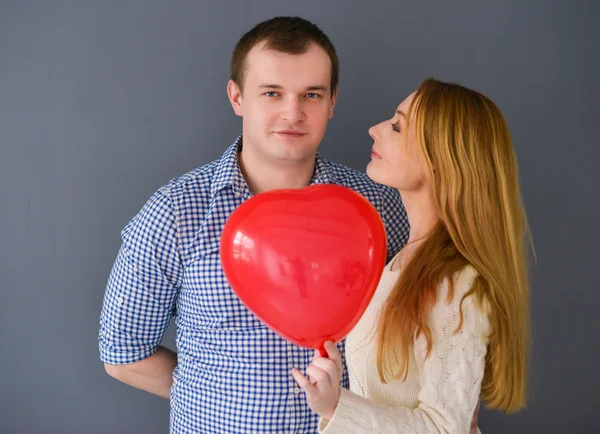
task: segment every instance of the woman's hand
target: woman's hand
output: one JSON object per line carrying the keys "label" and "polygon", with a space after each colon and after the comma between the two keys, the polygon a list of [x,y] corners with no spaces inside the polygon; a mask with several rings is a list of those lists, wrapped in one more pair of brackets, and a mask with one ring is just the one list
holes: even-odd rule
{"label": "woman's hand", "polygon": [[327,341],[324,345],[329,357],[325,358],[320,356],[318,351],[316,351],[312,361],[306,370],[307,378],[296,368],[292,370],[292,374],[295,380],[301,388],[305,391],[308,405],[314,412],[327,419],[331,420],[340,397],[341,389],[340,383],[342,378],[343,368],[341,355],[335,344],[331,341]]}

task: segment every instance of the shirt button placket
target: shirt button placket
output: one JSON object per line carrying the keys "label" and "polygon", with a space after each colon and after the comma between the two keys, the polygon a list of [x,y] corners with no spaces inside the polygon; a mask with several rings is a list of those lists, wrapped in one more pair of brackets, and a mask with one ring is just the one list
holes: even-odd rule
{"label": "shirt button placket", "polygon": [[287,430],[289,434],[294,433],[295,425],[295,404],[296,406],[294,391],[295,381],[291,375],[291,371],[295,366],[296,361],[294,355],[294,348],[291,343],[287,342],[288,372],[290,372],[289,381],[289,395],[287,411],[288,418],[287,423]]}

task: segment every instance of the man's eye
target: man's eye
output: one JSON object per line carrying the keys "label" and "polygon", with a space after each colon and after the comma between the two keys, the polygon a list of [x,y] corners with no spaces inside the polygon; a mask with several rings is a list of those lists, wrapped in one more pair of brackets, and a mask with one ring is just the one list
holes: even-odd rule
{"label": "man's eye", "polygon": [[279,95],[278,92],[270,91],[271,92],[266,92],[265,95],[269,97],[275,97]]}
{"label": "man's eye", "polygon": [[310,99],[315,99],[320,98],[320,95],[316,93],[310,93],[306,94],[306,97]]}

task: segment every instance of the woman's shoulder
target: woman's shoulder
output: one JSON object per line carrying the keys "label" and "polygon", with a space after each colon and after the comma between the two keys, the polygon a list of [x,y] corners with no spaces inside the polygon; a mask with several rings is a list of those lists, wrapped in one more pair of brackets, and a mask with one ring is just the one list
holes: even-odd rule
{"label": "woman's shoulder", "polygon": [[467,264],[457,271],[452,274],[451,278],[452,280],[446,277],[439,283],[437,294],[437,302],[447,300],[451,294],[453,299],[458,299],[459,300],[472,289],[473,285],[479,274],[471,264]]}
{"label": "woman's shoulder", "polygon": [[467,264],[460,270],[455,273],[453,277],[455,290],[457,294],[463,295],[469,291],[472,287],[474,282],[479,276],[479,274],[475,268],[471,264]]}
{"label": "woman's shoulder", "polygon": [[432,314],[437,315],[443,314],[451,316],[458,315],[461,310],[464,316],[465,311],[476,311],[477,313],[487,315],[490,309],[488,301],[482,291],[478,291],[473,286],[480,275],[472,265],[468,264],[452,275],[452,285],[449,278],[444,278],[438,287],[435,304],[432,309]]}

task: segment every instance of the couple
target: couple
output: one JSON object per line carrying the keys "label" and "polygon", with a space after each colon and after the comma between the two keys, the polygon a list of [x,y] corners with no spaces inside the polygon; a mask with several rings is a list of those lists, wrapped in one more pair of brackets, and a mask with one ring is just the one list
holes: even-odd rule
{"label": "couple", "polygon": [[[109,278],[100,319],[99,350],[108,374],[125,383],[171,400],[170,432],[175,433],[475,433],[480,399],[489,407],[511,413],[525,406],[528,323],[528,286],[526,266],[526,222],[520,200],[516,160],[506,124],[497,107],[487,97],[461,86],[428,80],[399,104],[392,117],[369,129],[374,142],[367,176],[322,158],[316,153],[334,109],[338,87],[338,61],[334,47],[321,29],[301,18],[279,17],[258,24],[240,39],[233,54],[227,92],[235,113],[243,119],[242,134],[220,159],[173,180],[158,190],[121,233],[123,241]],[[327,359],[290,344],[268,329],[247,310],[227,284],[219,258],[220,232],[232,211],[253,194],[280,188],[296,188],[325,183],[341,184],[362,194],[378,209],[386,227],[389,259],[369,308],[344,343],[326,345]],[[177,354],[159,345],[171,318],[176,324]]]}

